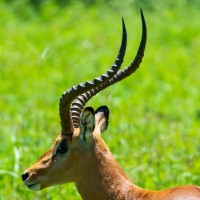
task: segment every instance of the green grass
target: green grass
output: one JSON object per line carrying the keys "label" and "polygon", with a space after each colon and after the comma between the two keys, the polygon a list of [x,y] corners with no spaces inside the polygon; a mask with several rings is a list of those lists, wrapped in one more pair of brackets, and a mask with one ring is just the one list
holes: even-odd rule
{"label": "green grass", "polygon": [[[79,4],[73,5],[64,9],[59,9],[52,4],[46,4],[38,14],[28,10],[22,15],[12,8],[2,3],[0,5],[0,122],[0,199],[29,199],[33,200],[42,199],[81,199],[73,184],[66,184],[45,189],[39,192],[32,192],[25,187],[21,180],[21,173],[29,166],[34,163],[41,154],[45,152],[59,133],[60,129],[60,123],[58,113],[58,106],[59,98],[63,91],[75,84],[91,79],[107,70],[114,60],[117,54],[121,38],[121,16],[124,16],[128,34],[128,45],[125,60],[123,66],[127,66],[135,55],[141,35],[141,22],[139,12],[139,5],[133,9],[127,2],[122,5],[116,5],[115,9],[101,5],[92,7],[85,7]],[[102,136],[125,172],[137,185],[149,189],[163,189],[177,185],[188,184],[200,185],[200,78],[200,62],[199,58],[200,42],[199,9],[196,5],[192,6],[177,3],[173,5],[163,3],[155,5],[153,10],[144,10],[148,31],[148,39],[144,59],[139,70],[131,77],[102,92],[87,104],[96,108],[105,103],[111,110],[109,129]]]}

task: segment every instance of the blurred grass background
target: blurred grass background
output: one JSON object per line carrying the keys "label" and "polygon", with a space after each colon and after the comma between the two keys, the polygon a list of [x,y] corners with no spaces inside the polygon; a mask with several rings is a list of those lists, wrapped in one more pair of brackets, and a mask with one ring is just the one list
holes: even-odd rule
{"label": "blurred grass background", "polygon": [[200,48],[200,0],[191,0],[173,1],[143,0],[105,1],[91,0],[77,1],[51,0],[47,1],[31,0],[1,0],[0,5],[0,136],[0,199],[29,199],[33,200],[44,199],[81,199],[73,184],[67,184],[48,188],[39,192],[30,191],[23,184],[21,180],[21,173],[29,166],[36,161],[39,156],[47,150],[60,131],[60,123],[58,113],[58,104],[60,95],[68,88],[80,82],[90,80],[104,72],[111,66],[117,54],[121,39],[121,16],[125,19],[128,35],[128,44],[124,67],[130,63],[137,50],[141,35],[141,23],[139,9],[142,8],[145,16],[148,30],[148,39],[144,58],[140,68],[134,75],[102,92],[87,104],[96,108],[105,103],[111,110],[109,129],[102,135],[105,141],[128,176],[139,186],[148,189],[162,189],[178,185],[189,184],[200,185],[200,60],[199,56]]}

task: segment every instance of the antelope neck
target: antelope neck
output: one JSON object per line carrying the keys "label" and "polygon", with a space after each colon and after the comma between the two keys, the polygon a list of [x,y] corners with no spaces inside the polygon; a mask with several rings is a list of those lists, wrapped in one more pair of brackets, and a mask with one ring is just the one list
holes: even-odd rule
{"label": "antelope neck", "polygon": [[91,155],[87,155],[92,157],[88,163],[86,157],[84,163],[82,166],[82,171],[79,179],[75,182],[77,189],[84,200],[95,200],[93,199],[102,200],[119,200],[126,199],[128,194],[133,197],[135,192],[135,197],[141,189],[133,184],[127,177],[122,170],[101,138],[99,138],[96,143],[94,147],[96,151],[92,151]]}

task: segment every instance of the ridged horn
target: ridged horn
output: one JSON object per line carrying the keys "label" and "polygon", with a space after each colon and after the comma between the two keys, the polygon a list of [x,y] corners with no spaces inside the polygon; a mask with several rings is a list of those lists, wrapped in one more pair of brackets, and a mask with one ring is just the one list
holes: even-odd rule
{"label": "ridged horn", "polygon": [[142,10],[141,10],[142,30],[142,35],[139,47],[136,55],[133,61],[128,67],[123,70],[116,72],[118,73],[105,83],[78,96],[73,105],[71,109],[72,110],[72,114],[73,126],[77,128],[79,127],[80,121],[80,115],[85,104],[95,95],[104,89],[113,84],[129,76],[136,71],[142,61],[143,55],[144,57],[144,52],[146,44],[147,34],[147,30],[144,16]]}
{"label": "ridged horn", "polygon": [[79,95],[83,94],[88,91],[90,91],[99,86],[107,82],[114,77],[114,76],[118,71],[121,65],[122,64],[126,49],[127,39],[127,35],[125,25],[123,19],[122,20],[122,39],[120,49],[117,57],[114,63],[110,69],[99,77],[96,78],[91,81],[88,81],[84,83],[79,84],[76,86],[74,86],[63,93],[60,99],[59,108],[59,113],[61,121],[62,133],[62,134],[67,135],[72,135],[75,127],[73,126],[72,119],[73,116],[76,116],[76,108],[73,112],[73,108],[72,111],[72,115],[71,112],[71,105],[74,99],[78,97]]}

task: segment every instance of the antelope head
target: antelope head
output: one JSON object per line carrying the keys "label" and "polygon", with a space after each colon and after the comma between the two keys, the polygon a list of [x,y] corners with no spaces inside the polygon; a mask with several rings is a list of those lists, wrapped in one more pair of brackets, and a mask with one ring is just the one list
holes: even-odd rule
{"label": "antelope head", "polygon": [[146,26],[144,17],[141,10],[142,30],[142,35],[139,47],[136,56],[129,66],[123,70],[119,70],[123,61],[126,49],[127,37],[125,25],[122,18],[122,39],[120,49],[117,57],[111,68],[105,73],[89,82],[82,83],[72,87],[62,94],[59,105],[59,113],[61,121],[61,132],[53,144],[46,153],[40,157],[38,161],[27,169],[25,171],[22,175],[22,179],[24,183],[29,189],[38,190],[54,185],[69,182],[73,182],[77,183],[80,179],[86,178],[85,174],[90,172],[94,166],[98,164],[97,152],[102,150],[105,154],[109,151],[100,134],[107,129],[108,123],[109,111],[106,106],[102,106],[95,110],[90,107],[83,109],[86,103],[95,95],[102,90],[134,73],[142,61],[146,43]]}

